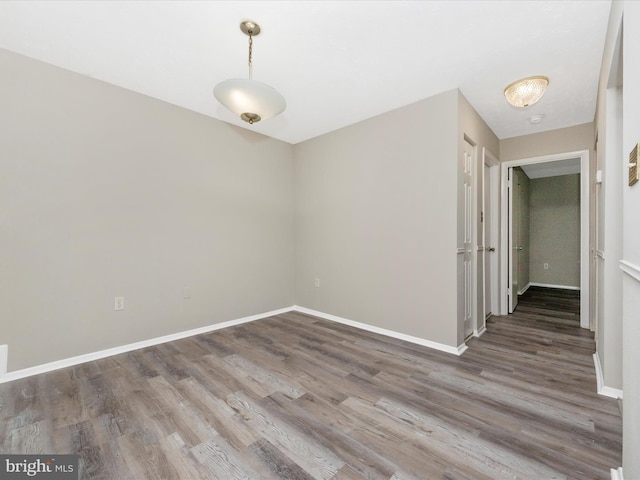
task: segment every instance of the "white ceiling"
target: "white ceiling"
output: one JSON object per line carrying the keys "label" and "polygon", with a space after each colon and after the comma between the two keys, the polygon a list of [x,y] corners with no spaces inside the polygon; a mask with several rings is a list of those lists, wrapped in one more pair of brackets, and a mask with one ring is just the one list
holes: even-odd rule
{"label": "white ceiling", "polygon": [[[598,78],[611,0],[562,1],[209,1],[4,1],[0,1],[0,47],[139,92],[293,144],[454,88],[458,87],[500,139],[590,122],[594,116]],[[250,126],[226,111],[212,96],[213,85],[227,78],[247,77],[247,37],[240,32],[239,23],[247,18],[260,23],[263,32],[254,39],[254,78],[275,87],[287,100],[287,110],[278,117]],[[518,78],[541,74],[550,77],[549,91],[539,103],[521,111],[506,104],[502,88]],[[545,114],[543,122],[534,126],[527,119],[534,114]]]}

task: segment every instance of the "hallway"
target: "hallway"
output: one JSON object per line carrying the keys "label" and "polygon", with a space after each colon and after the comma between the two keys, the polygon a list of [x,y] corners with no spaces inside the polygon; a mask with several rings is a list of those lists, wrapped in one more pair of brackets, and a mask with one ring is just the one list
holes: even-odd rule
{"label": "hallway", "polygon": [[546,324],[550,327],[579,327],[580,323],[580,290],[556,289],[531,286],[524,294],[519,297],[519,301],[515,311],[519,318],[530,320],[534,320]]}
{"label": "hallway", "polygon": [[468,342],[469,350],[463,355],[462,361],[477,365],[483,365],[478,377],[492,382],[490,389],[494,391],[491,404],[509,415],[518,427],[507,427],[507,430],[520,428],[521,436],[510,437],[511,448],[548,465],[572,478],[610,478],[609,468],[615,468],[622,462],[622,422],[617,401],[597,394],[595,369],[592,356],[595,351],[594,333],[580,327],[580,291],[531,287],[521,296],[516,311],[512,315],[491,317],[487,323],[487,333]]}

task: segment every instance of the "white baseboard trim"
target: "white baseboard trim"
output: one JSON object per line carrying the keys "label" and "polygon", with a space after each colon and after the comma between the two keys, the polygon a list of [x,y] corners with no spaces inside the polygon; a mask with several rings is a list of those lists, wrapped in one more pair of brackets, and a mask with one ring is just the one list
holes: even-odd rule
{"label": "white baseboard trim", "polygon": [[623,397],[623,391],[618,389],[612,388],[613,387],[602,386],[598,391],[597,393],[604,396],[616,399],[622,399]]}
{"label": "white baseboard trim", "polygon": [[485,330],[487,330],[485,325],[484,325],[479,329],[475,329],[473,335],[475,337],[479,337],[487,331]]}
{"label": "white baseboard trim", "polygon": [[242,324],[292,311],[293,310],[380,334],[388,336],[456,355],[460,355],[469,348],[464,343],[457,347],[447,345],[354,321],[298,306],[294,306],[285,308],[193,329],[94,352],[80,355],[48,363],[6,373],[8,345],[0,345],[0,384],[27,377],[60,369],[151,346]]}
{"label": "white baseboard trim", "polygon": [[522,295],[533,285],[530,283],[528,283],[525,287],[517,292],[518,295]]}
{"label": "white baseboard trim", "polygon": [[[0,383],[4,383],[15,380],[72,366],[139,349],[217,330],[250,322],[264,318],[292,311],[293,307],[285,308],[206,326],[137,342],[121,346],[72,357],[36,366],[10,372],[0,376]],[[2,355],[2,350],[0,345],[0,359]]]}
{"label": "white baseboard trim", "polygon": [[624,468],[620,467],[617,469],[610,469],[611,475],[611,480],[623,480],[623,469]]}
{"label": "white baseboard trim", "polygon": [[404,334],[359,322],[328,314],[307,308],[294,305],[293,310],[296,311],[328,320],[347,325],[364,330],[417,344],[441,351],[459,356],[466,351],[468,347],[464,343],[457,347],[447,345]]}
{"label": "white baseboard trim", "polygon": [[635,265],[630,262],[623,260],[619,260],[619,268],[624,272],[636,280],[640,282],[640,267]]}
{"label": "white baseboard trim", "polygon": [[535,282],[532,282],[528,285],[531,286],[549,288],[561,289],[576,290],[580,290],[580,286],[556,285],[558,284],[547,284]]}
{"label": "white baseboard trim", "polygon": [[597,353],[593,353],[593,357],[595,370],[597,383],[597,393],[601,395],[617,399],[619,398],[623,398],[623,391],[619,389],[608,387],[604,385],[602,367]]}

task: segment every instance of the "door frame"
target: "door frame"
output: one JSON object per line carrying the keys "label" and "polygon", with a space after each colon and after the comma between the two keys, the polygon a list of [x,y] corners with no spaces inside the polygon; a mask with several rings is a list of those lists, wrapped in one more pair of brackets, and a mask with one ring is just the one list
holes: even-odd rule
{"label": "door frame", "polygon": [[[476,209],[478,148],[477,144],[464,134],[464,141],[470,148],[470,155],[467,159],[466,145],[463,151],[463,176],[468,176],[468,191],[463,180],[464,196],[464,210],[463,267],[464,312],[463,321],[463,335],[465,340],[477,332],[478,317],[478,292],[477,263],[477,220]],[[468,322],[469,328],[465,327]]]}
{"label": "door frame", "polygon": [[509,168],[518,166],[579,158],[581,162],[580,177],[580,277],[580,327],[589,329],[590,317],[590,294],[589,290],[590,268],[590,187],[589,149],[569,152],[501,162],[501,228],[500,239],[501,249],[500,253],[501,265],[501,290],[500,313],[505,316],[508,312],[508,272],[509,264],[507,256],[508,252],[509,223],[507,174]]}

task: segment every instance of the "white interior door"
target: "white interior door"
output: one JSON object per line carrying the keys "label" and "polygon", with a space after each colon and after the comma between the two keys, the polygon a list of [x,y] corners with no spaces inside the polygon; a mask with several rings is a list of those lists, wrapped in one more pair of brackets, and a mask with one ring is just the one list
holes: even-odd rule
{"label": "white interior door", "polygon": [[465,141],[463,165],[464,185],[464,257],[463,261],[464,267],[464,327],[465,337],[470,336],[474,331],[473,318],[473,243],[472,229],[473,227],[473,190],[472,186],[473,174],[474,148],[469,142]]}
{"label": "white interior door", "polygon": [[484,235],[484,270],[486,290],[485,295],[485,320],[491,315],[497,315],[501,314],[500,301],[500,290],[499,281],[500,277],[499,266],[499,254],[501,242],[500,221],[500,195],[501,191],[500,180],[500,162],[485,148],[483,152],[483,206],[485,214],[483,229]]}
{"label": "white interior door", "polygon": [[508,190],[509,214],[509,287],[508,291],[509,305],[509,313],[513,313],[518,303],[518,272],[519,266],[518,262],[519,256],[519,244],[520,204],[518,190],[518,182],[514,175],[513,168],[508,168],[508,182],[507,186]]}
{"label": "white interior door", "polygon": [[483,170],[483,208],[482,229],[484,238],[483,242],[484,268],[484,319],[488,318],[492,313],[492,270],[491,266],[492,254],[495,250],[491,227],[493,219],[493,213],[491,209],[491,175],[490,166],[485,163]]}

